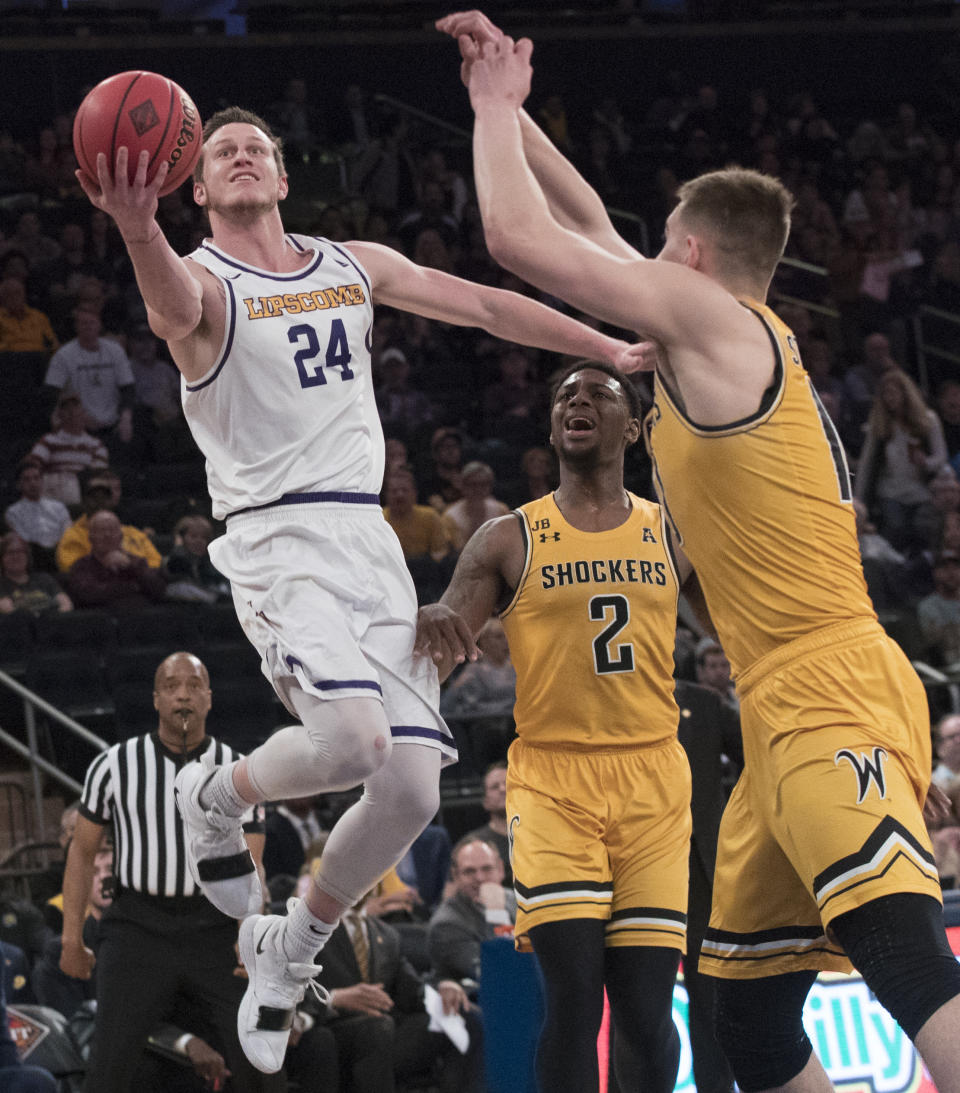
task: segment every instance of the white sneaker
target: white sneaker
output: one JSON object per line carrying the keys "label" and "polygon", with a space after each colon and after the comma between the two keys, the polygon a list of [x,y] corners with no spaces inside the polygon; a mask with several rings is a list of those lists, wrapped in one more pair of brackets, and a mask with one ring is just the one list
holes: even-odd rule
{"label": "white sneaker", "polygon": [[251,1064],[263,1073],[274,1073],[282,1067],[289,1037],[298,1005],[309,986],[324,1004],[330,995],[314,980],[321,968],[318,964],[289,962],[284,953],[282,941],[287,919],[283,915],[251,915],[241,923],[238,941],[239,957],[248,974],[248,985],[238,1011],[238,1034],[241,1047]]}
{"label": "white sneaker", "polygon": [[195,881],[210,902],[228,916],[239,919],[262,909],[263,899],[259,876],[244,837],[240,818],[226,816],[216,808],[206,809],[199,804],[200,793],[217,770],[210,747],[198,761],[188,762],[177,775],[174,786],[175,799],[184,824],[188,865]]}

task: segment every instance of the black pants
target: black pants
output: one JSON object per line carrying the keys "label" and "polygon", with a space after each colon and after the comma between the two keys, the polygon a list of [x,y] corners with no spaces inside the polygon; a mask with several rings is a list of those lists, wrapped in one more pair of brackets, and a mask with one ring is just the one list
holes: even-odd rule
{"label": "black pants", "polygon": [[188,999],[192,1013],[202,1013],[206,1028],[184,1028],[199,1035],[224,1055],[230,1073],[233,1093],[262,1093],[285,1090],[285,1077],[263,1075],[249,1064],[240,1047],[236,1027],[237,1012],[247,981],[234,975],[236,924],[213,910],[204,900],[196,905],[198,910],[170,914],[162,902],[127,891],[119,896],[102,920],[97,956],[97,1009],[96,1030],[86,1085],[87,1093],[129,1093],[149,1032],[164,1020],[177,1024],[177,999]]}
{"label": "black pants", "polygon": [[[441,1093],[479,1093],[484,1088],[482,1076],[483,1041],[480,1012],[473,1008],[464,1015],[471,1041],[468,1051],[462,1056],[444,1034],[428,1031],[429,1018],[425,1012],[378,1016],[354,1015],[344,1016],[310,1030],[289,1053],[290,1069],[304,1090],[316,1090],[325,1093],[391,1093],[406,1081],[429,1078]],[[329,1079],[326,1041],[318,1059],[314,1059],[314,1038],[321,1036],[334,1039],[338,1074],[336,1081]]]}

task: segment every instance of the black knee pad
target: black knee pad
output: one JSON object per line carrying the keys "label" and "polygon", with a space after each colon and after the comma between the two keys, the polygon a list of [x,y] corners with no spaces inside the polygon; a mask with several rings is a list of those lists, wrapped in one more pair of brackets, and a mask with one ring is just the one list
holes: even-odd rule
{"label": "black knee pad", "polygon": [[803,1003],[818,973],[810,971],[746,980],[716,979],[716,1028],[718,1040],[729,1062],[736,1081],[743,1093],[754,1093],[783,1085],[803,1069],[810,1057],[812,1046],[802,1024]]}
{"label": "black knee pad", "polygon": [[952,952],[945,932],[940,904],[932,897],[916,893],[901,893],[879,898],[833,919],[828,926],[871,990],[912,1040],[931,1016],[944,1004],[960,993],[960,966]]}

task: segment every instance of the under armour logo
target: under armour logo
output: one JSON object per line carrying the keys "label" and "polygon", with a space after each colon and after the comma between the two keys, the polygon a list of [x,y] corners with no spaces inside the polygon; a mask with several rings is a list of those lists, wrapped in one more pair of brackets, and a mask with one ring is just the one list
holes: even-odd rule
{"label": "under armour logo", "polygon": [[868,793],[871,782],[876,784],[879,799],[885,799],[885,775],[883,769],[883,761],[888,757],[885,749],[878,746],[873,749],[872,759],[866,754],[860,752],[859,756],[849,749],[838,750],[835,756],[835,765],[839,763],[839,759],[845,759],[851,764],[857,776],[858,782],[858,793],[857,804],[862,803]]}
{"label": "under armour logo", "polygon": [[559,541],[560,537],[560,532],[554,532],[552,533],[541,533],[539,537],[540,544],[546,543],[550,538],[554,541]]}

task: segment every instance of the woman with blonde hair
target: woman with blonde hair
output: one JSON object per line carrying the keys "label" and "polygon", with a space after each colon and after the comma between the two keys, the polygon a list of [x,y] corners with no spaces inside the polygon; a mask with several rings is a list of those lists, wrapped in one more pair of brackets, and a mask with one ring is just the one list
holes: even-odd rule
{"label": "woman with blonde hair", "polygon": [[927,405],[920,390],[907,374],[898,368],[890,368],[882,375],[867,423],[865,440],[857,468],[855,496],[866,503],[875,517],[879,529],[895,548],[901,550],[921,546],[917,529],[917,514],[933,505],[928,481],[947,463],[948,453],[940,418]]}

